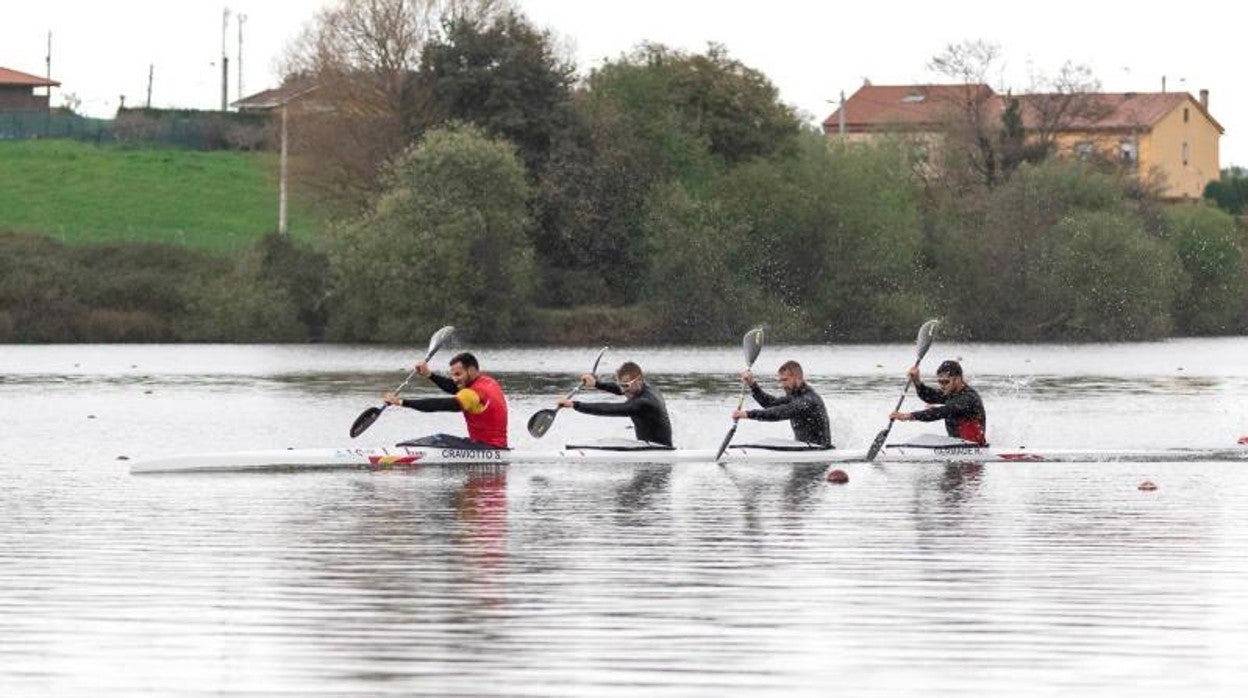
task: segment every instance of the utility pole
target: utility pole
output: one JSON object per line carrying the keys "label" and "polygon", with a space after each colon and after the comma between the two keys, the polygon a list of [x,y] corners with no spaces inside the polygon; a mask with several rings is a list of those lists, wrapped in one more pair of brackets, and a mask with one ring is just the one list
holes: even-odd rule
{"label": "utility pole", "polygon": [[151,99],[154,70],[154,64],[149,64],[149,76],[147,88],[146,103],[146,108],[151,109]]}
{"label": "utility pole", "polygon": [[238,76],[237,81],[237,91],[238,99],[242,100],[244,96],[243,61],[243,27],[247,19],[247,15],[241,13],[237,15],[238,31],[238,42],[237,65]]}
{"label": "utility pole", "polygon": [[46,77],[49,84],[46,87],[46,95],[48,99],[50,108],[51,81],[52,83],[51,70],[52,38],[52,33],[49,29],[47,37],[47,49],[45,61],[46,63]]}
{"label": "utility pole", "polygon": [[840,93],[840,98],[838,114],[839,114],[838,132],[841,140],[843,142],[845,138],[846,126],[846,118],[845,109],[846,103],[843,89]]}
{"label": "utility pole", "polygon": [[227,111],[228,107],[228,68],[227,39],[230,11],[228,6],[223,8],[222,39],[222,44],[221,103],[221,111]]}
{"label": "utility pole", "polygon": [[287,171],[288,151],[287,118],[287,101],[288,97],[284,97],[281,106],[280,152],[279,197],[279,210],[278,235],[287,235],[288,227],[288,194],[287,183],[288,175]]}

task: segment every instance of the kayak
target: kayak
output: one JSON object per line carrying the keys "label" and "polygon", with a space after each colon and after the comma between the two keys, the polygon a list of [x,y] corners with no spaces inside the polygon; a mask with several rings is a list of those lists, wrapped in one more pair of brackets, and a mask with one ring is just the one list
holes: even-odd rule
{"label": "kayak", "polygon": [[[622,464],[716,463],[715,449],[673,449],[631,440],[613,439],[568,446],[551,451],[449,448],[422,446],[388,446],[267,450],[173,456],[133,462],[130,469],[131,474],[194,472],[410,468],[428,465],[553,463]],[[1248,449],[1245,445],[1160,449],[1090,449],[1002,448],[981,446],[938,435],[925,435],[906,442],[887,445],[872,462],[886,463],[914,463],[1153,462],[1248,461]],[[832,449],[778,439],[730,445],[717,462],[725,464],[867,463],[867,449]]]}

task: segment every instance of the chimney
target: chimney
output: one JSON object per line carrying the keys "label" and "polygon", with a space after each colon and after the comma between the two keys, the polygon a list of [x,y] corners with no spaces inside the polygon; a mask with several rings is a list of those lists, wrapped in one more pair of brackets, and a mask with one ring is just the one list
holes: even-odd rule
{"label": "chimney", "polygon": [[1208,111],[1209,103],[1209,89],[1201,89],[1199,92],[1200,103],[1205,110]]}

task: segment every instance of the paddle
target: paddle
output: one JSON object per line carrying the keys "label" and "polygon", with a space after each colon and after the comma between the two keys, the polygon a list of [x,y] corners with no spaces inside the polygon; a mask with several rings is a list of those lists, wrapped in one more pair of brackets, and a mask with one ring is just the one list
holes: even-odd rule
{"label": "paddle", "polygon": [[[759,326],[747,332],[743,338],[743,349],[746,362],[746,370],[750,370],[761,351],[765,338],[765,326]],[[715,456],[715,461],[718,462],[726,450],[736,432],[740,420],[734,418],[732,426],[724,438]],[[746,387],[743,383],[737,409],[740,410],[743,406],[746,394]]]}
{"label": "paddle", "polygon": [[[939,320],[929,320],[920,327],[916,340],[916,358],[914,366],[918,367],[931,345],[935,328],[939,324]],[[867,461],[873,461],[882,449],[895,421],[891,417],[886,428],[878,433],[869,450],[866,457]],[[903,403],[912,381],[908,380],[893,412],[898,411]]]}
{"label": "paddle", "polygon": [[[351,438],[356,438],[366,430],[374,423],[389,404],[387,403],[379,407],[370,407],[360,414],[350,427],[349,433]],[[454,331],[453,326],[445,326],[434,333],[430,339],[427,352],[424,358],[424,362],[428,362],[441,347],[450,338]],[[417,373],[414,368],[394,392],[396,394],[400,393]]]}
{"label": "paddle", "polygon": [[[545,435],[553,423],[561,406],[554,408],[542,409],[532,415],[527,424],[528,431],[534,438],[540,438]],[[596,376],[600,362],[608,348],[604,346],[597,355],[590,373]],[[580,391],[584,383],[579,383],[566,395],[565,399],[570,399]]]}

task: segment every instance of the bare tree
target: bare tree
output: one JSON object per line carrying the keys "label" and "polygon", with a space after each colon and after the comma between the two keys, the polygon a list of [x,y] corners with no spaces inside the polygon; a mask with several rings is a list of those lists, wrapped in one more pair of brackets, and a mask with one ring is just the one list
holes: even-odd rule
{"label": "bare tree", "polygon": [[1045,156],[1052,154],[1058,134],[1076,124],[1094,123],[1108,115],[1113,110],[1095,97],[1101,88],[1099,80],[1095,79],[1089,67],[1066,61],[1056,75],[1051,77],[1041,73],[1033,74],[1029,93],[1024,99],[1026,113],[1024,117],[1031,146]]}
{"label": "bare tree", "polygon": [[489,18],[512,7],[512,0],[343,0],[319,12],[288,50],[282,69],[288,83],[303,83],[307,97],[291,107],[291,147],[295,157],[297,179],[323,196],[348,205],[358,205],[377,189],[379,177],[417,134],[422,115],[429,105],[413,80],[424,44],[439,31],[444,20],[456,17]]}
{"label": "bare tree", "polygon": [[956,91],[947,117],[948,139],[946,145],[959,153],[987,187],[994,187],[999,178],[1000,160],[997,146],[1001,129],[1001,102],[987,81],[1001,54],[999,45],[978,40],[947,45],[943,52],[929,62],[928,68],[959,82],[965,89]]}

